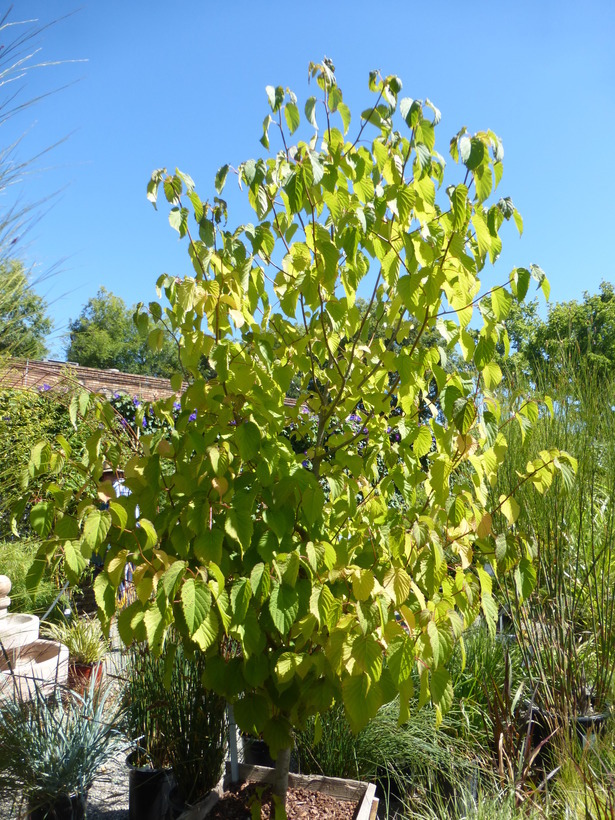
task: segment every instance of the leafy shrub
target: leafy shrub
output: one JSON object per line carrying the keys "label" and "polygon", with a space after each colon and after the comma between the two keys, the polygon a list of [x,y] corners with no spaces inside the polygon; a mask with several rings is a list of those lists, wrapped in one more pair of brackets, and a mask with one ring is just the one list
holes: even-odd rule
{"label": "leafy shrub", "polygon": [[38,542],[29,540],[13,540],[11,541],[0,541],[0,573],[8,576],[12,582],[10,611],[44,614],[54,602],[61,589],[61,577],[57,572],[49,571],[43,577],[40,584],[35,591],[29,591],[26,586],[26,577],[38,549]]}

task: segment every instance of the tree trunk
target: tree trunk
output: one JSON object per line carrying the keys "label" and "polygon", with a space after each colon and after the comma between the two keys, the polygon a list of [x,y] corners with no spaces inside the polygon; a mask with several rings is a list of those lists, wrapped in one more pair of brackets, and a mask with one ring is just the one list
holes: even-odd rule
{"label": "tree trunk", "polygon": [[290,760],[291,749],[288,747],[279,751],[276,761],[275,767],[273,787],[273,794],[280,798],[281,805],[285,806],[288,787],[288,780]]}

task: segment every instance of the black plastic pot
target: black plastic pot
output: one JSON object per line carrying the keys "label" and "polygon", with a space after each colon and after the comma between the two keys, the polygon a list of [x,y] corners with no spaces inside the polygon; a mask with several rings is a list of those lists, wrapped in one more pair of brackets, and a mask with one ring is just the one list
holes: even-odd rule
{"label": "black plastic pot", "polygon": [[158,769],[147,766],[135,766],[133,762],[135,758],[135,752],[127,757],[126,763],[129,768],[129,820],[163,820],[167,817],[169,809],[169,795],[174,783],[173,776],[170,769]]}
{"label": "black plastic pot", "polygon": [[275,763],[270,754],[268,745],[261,739],[248,736],[244,736],[243,741],[243,762],[250,765],[255,765],[269,767],[274,767]]}
{"label": "black plastic pot", "polygon": [[[521,724],[524,731],[528,731],[531,735],[534,748],[543,742],[547,748],[550,736],[557,727],[565,726],[566,721],[565,717],[548,711],[529,701],[525,701],[521,715]],[[569,727],[584,746],[590,737],[603,731],[610,714],[609,710],[586,715],[578,715],[569,718]]]}
{"label": "black plastic pot", "polygon": [[183,797],[177,787],[171,789],[169,797],[169,817],[172,820],[177,820],[186,809],[187,807]]}
{"label": "black plastic pot", "polygon": [[56,798],[53,803],[42,806],[37,805],[35,798],[30,800],[29,815],[29,820],[83,820],[85,817],[85,813],[87,802],[87,794],[77,794],[70,796],[63,795]]}

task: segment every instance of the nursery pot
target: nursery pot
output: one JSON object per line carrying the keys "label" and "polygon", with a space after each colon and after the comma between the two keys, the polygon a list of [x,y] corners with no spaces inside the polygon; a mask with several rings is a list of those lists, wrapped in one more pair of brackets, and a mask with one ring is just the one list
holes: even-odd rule
{"label": "nursery pot", "polygon": [[186,809],[187,806],[181,793],[177,786],[171,789],[169,796],[169,817],[172,820],[177,820]]}
{"label": "nursery pot", "polygon": [[262,739],[249,736],[243,736],[243,760],[244,764],[268,767],[274,767],[275,763],[270,754],[268,745]]}
{"label": "nursery pot", "polygon": [[[562,715],[548,711],[529,701],[525,701],[523,705],[524,711],[522,719],[522,725],[525,729],[528,725],[532,732],[534,746],[544,742],[548,747],[547,739],[555,727],[564,725],[565,720]],[[588,742],[588,737],[602,731],[610,714],[608,710],[604,712],[572,716],[569,725],[580,742],[584,745]]]}
{"label": "nursery pot", "polygon": [[28,816],[30,820],[83,820],[85,817],[85,813],[87,801],[87,793],[85,794],[77,794],[69,796],[65,795],[58,796],[53,802],[39,807],[36,800],[31,798],[29,812]]}
{"label": "nursery pot", "polygon": [[173,777],[170,769],[135,765],[136,753],[133,753],[126,758],[126,763],[129,768],[129,820],[160,820],[167,817],[169,806],[169,794],[173,785]]}
{"label": "nursery pot", "polygon": [[83,695],[89,688],[93,676],[95,676],[95,683],[97,687],[101,684],[105,664],[101,661],[93,664],[87,664],[75,662],[70,662],[68,669],[67,686],[72,690]]}

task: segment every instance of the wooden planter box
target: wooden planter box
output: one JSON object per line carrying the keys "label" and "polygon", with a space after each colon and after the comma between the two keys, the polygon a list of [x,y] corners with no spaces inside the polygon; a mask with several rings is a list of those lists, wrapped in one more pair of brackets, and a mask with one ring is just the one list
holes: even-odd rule
{"label": "wooden planter box", "polygon": [[[312,775],[308,776],[290,773],[288,782],[289,788],[301,788],[311,791],[323,792],[340,800],[357,802],[357,808],[354,815],[354,820],[375,820],[378,807],[378,800],[375,796],[376,785],[357,781]],[[213,791],[202,801],[186,811],[180,816],[179,820],[204,820],[218,801],[226,788],[231,784],[230,775],[230,764],[227,763],[226,773]],[[239,764],[239,782],[271,783],[273,779],[273,769],[265,767]]]}

